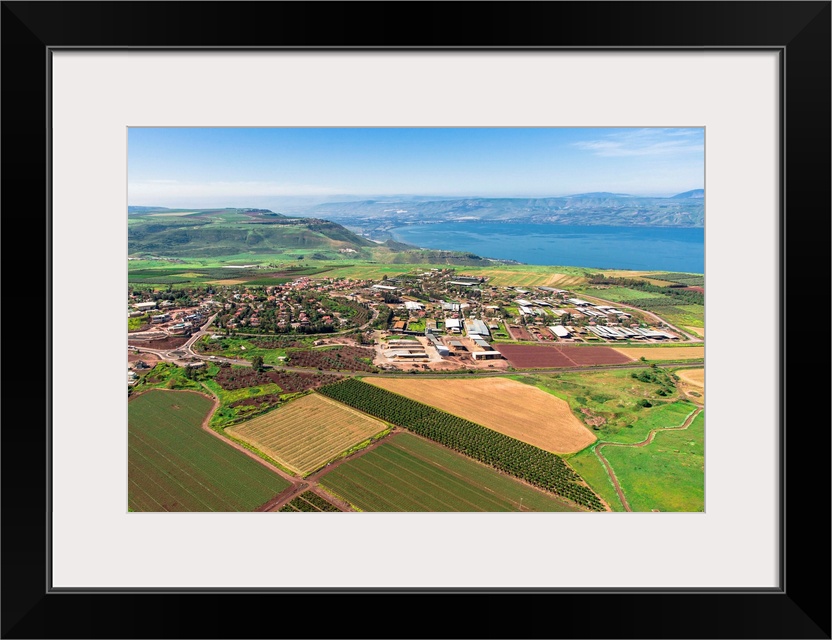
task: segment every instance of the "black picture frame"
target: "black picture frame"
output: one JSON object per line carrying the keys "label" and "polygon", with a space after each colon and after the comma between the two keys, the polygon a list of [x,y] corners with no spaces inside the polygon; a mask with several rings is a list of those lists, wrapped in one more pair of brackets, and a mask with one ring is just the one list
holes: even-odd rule
{"label": "black picture frame", "polygon": [[[11,260],[23,237],[42,248],[44,259],[27,267],[24,293],[18,293],[12,269],[6,283],[14,308],[22,294],[31,306],[44,288],[44,314],[29,313],[25,333],[34,340],[6,340],[5,425],[2,436],[2,638],[227,637],[519,637],[630,638],[830,638],[830,433],[825,400],[829,380],[825,363],[815,354],[826,335],[811,339],[786,333],[792,307],[808,278],[815,288],[830,254],[830,2],[751,2],[318,3],[266,2],[2,2],[2,195],[5,255]],[[59,49],[124,49],[129,47],[200,50],[219,48],[459,48],[471,50],[545,48],[656,50],[683,48],[705,50],[765,49],[779,52],[781,64],[781,310],[781,587],[769,590],[583,590],[548,592],[544,590],[314,590],[277,593],[227,590],[58,592],[50,587],[48,558],[50,458],[51,395],[51,352],[48,337],[60,311],[51,308],[50,186],[49,112],[50,52]],[[821,325],[829,315],[828,287],[813,289],[811,304]],[[25,418],[14,417],[22,398],[28,398]],[[32,341],[42,345],[42,355],[34,357]],[[20,333],[13,315],[8,331]],[[13,428],[19,419],[26,419],[27,428]],[[401,625],[385,624],[391,614]],[[376,29],[379,18],[389,29]]]}

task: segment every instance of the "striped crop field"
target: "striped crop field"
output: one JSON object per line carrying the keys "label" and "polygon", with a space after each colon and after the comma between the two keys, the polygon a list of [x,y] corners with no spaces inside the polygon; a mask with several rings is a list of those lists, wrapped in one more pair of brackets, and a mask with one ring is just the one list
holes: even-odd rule
{"label": "striped crop field", "polygon": [[134,511],[154,512],[169,511],[222,512],[251,511],[290,486],[282,477],[201,428],[202,421],[209,415],[213,403],[210,398],[194,392],[151,390],[128,401],[128,507]]}
{"label": "striped crop field", "polygon": [[327,491],[342,498],[362,511],[383,512],[447,512],[578,511],[554,497],[433,443],[410,434],[400,433],[392,436],[379,446],[356,458],[341,464],[321,478],[320,483]]}
{"label": "striped crop field", "polygon": [[285,406],[253,419],[226,429],[228,433],[252,446],[276,460],[289,469],[302,476],[315,471],[351,447],[388,429],[386,424],[363,413],[326,397],[314,393],[293,401]]}

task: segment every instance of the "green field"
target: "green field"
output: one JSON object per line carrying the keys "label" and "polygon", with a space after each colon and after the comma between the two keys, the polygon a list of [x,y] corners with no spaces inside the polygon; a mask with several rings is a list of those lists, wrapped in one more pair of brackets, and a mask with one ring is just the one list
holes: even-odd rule
{"label": "green field", "polygon": [[[675,387],[672,375],[659,368],[647,368],[639,371],[628,370],[511,376],[515,380],[533,385],[567,401],[574,414],[591,428],[594,434],[602,441],[633,442],[643,439],[656,422],[663,420],[665,415],[686,414],[693,410],[693,405],[678,401],[683,397]],[[654,406],[646,407],[641,405],[643,401],[649,402]],[[634,378],[634,374],[645,379]]]}
{"label": "green field", "polygon": [[[688,430],[657,433],[653,442],[645,447],[603,447],[603,454],[612,466],[634,511],[649,511],[654,508],[670,511],[697,511],[697,508],[690,508],[691,496],[696,494],[696,489],[702,490],[704,485],[695,475],[690,466],[692,458],[676,455],[666,455],[667,438],[698,438],[702,445],[702,434],[697,432],[697,425],[703,418],[700,414]],[[680,426],[695,407],[687,403],[675,403],[655,408],[638,423],[640,429],[622,430],[617,436],[602,440],[606,442],[633,443],[645,440],[651,430],[658,428],[671,428]],[[595,453],[597,443],[568,458],[569,462],[591,487],[616,511],[625,511],[604,466]],[[666,508],[655,506],[643,509],[646,503],[641,497],[642,493],[652,499],[660,495]],[[635,505],[626,488],[622,476],[632,480],[634,489],[637,493]],[[653,480],[651,474],[656,472],[655,485],[652,489]],[[656,463],[648,462],[655,453]],[[664,442],[665,449],[656,448]],[[687,453],[698,451],[692,447]],[[683,505],[678,507],[668,505]]]}
{"label": "green field", "polygon": [[423,272],[442,265],[422,264],[395,264],[351,261],[343,263],[329,263],[320,266],[325,270],[320,277],[333,278],[342,278],[358,280],[370,279],[375,280],[382,280],[383,276],[393,277],[413,272]]}
{"label": "green field", "polygon": [[704,305],[678,305],[670,307],[653,309],[652,311],[675,326],[704,326],[704,314],[705,310]]}
{"label": "green field", "polygon": [[651,293],[629,288],[616,286],[600,287],[587,285],[577,289],[577,293],[586,294],[606,300],[614,302],[624,302],[657,297],[657,293]]}
{"label": "green field", "polygon": [[402,433],[391,437],[372,451],[339,466],[321,478],[320,484],[330,492],[344,499],[362,511],[389,512],[393,511],[420,512],[574,511],[577,510],[544,493],[452,452],[440,446],[409,434]]}
{"label": "green field", "polygon": [[149,317],[147,313],[145,315],[133,317],[128,317],[128,331],[134,331],[140,329],[143,324],[147,323]]}
{"label": "green field", "polygon": [[415,331],[424,332],[426,325],[425,319],[421,319],[413,322],[409,322],[407,326],[407,330],[411,331]]}
{"label": "green field", "polygon": [[216,437],[202,430],[200,425],[210,412],[212,400],[196,393],[152,390],[130,400],[128,404],[128,507],[135,511],[167,511],[228,512],[251,511],[288,487],[289,483],[278,475]]}
{"label": "green field", "polygon": [[[626,510],[620,501],[610,478],[603,464],[595,454],[595,444],[568,458],[568,463],[578,472],[597,494],[601,496],[610,506],[613,511],[622,512]],[[612,448],[608,447],[603,450],[605,453]]]}
{"label": "green field", "polygon": [[602,452],[612,466],[624,493],[633,511],[649,511],[656,509],[662,511],[695,512],[704,510],[704,412],[698,415],[687,430],[659,432],[651,444],[644,447],[605,447]]}
{"label": "green field", "polygon": [[[135,393],[152,389],[193,390],[202,392],[205,391],[198,381],[186,377],[186,369],[170,362],[160,361],[154,367],[143,374],[134,388]],[[213,371],[216,372],[216,365],[209,365],[209,371],[213,366]]]}
{"label": "green field", "polygon": [[[259,384],[254,386],[231,390],[223,389],[221,385],[212,379],[207,379],[203,381],[208,388],[220,399],[223,405],[225,405],[248,398],[252,398],[267,394],[279,394],[283,392],[280,386],[274,383]],[[249,367],[234,367],[232,369],[249,370]]]}
{"label": "green field", "polygon": [[[194,350],[204,354],[251,361],[256,356],[261,356],[265,364],[277,365],[281,363],[280,358],[286,356],[286,348],[269,348],[257,345],[257,343],[266,344],[271,340],[262,337],[224,336],[216,339],[206,336],[199,339],[193,346]],[[286,337],[282,344],[292,344],[296,346],[310,345],[314,339],[291,335]],[[279,336],[275,336],[272,344],[281,344]]]}

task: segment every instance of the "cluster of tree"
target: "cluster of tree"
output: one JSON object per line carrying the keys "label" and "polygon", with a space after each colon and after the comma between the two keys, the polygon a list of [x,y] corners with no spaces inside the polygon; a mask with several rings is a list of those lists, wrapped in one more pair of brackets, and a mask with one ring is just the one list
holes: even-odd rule
{"label": "cluster of tree", "polygon": [[382,299],[385,303],[390,304],[398,304],[402,303],[401,298],[396,294],[392,292],[384,291],[382,294]]}
{"label": "cluster of tree", "polygon": [[[623,287],[640,291],[661,295],[670,296],[675,304],[693,304],[704,305],[704,294],[700,292],[683,288],[658,286],[642,280],[627,278],[610,277],[602,274],[594,274],[588,277],[589,284],[604,284]],[[631,300],[627,303],[635,306],[639,306],[639,300]]]}
{"label": "cluster of tree", "polygon": [[377,309],[378,315],[372,326],[375,329],[385,330],[389,328],[393,315],[393,310],[386,305],[380,304]]}

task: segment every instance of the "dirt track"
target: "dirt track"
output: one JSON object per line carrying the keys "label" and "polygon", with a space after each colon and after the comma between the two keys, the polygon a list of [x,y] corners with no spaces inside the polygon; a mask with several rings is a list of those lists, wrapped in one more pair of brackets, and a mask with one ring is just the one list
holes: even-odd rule
{"label": "dirt track", "polygon": [[595,453],[599,459],[604,465],[622,504],[627,512],[633,512],[627,500],[611,466],[600,450],[605,446],[624,447],[643,447],[652,443],[656,433],[663,431],[675,431],[687,429],[696,417],[702,411],[701,407],[694,410],[685,420],[682,425],[677,427],[659,428],[651,430],[646,439],[637,443],[617,443],[607,442],[599,443],[595,448]]}

